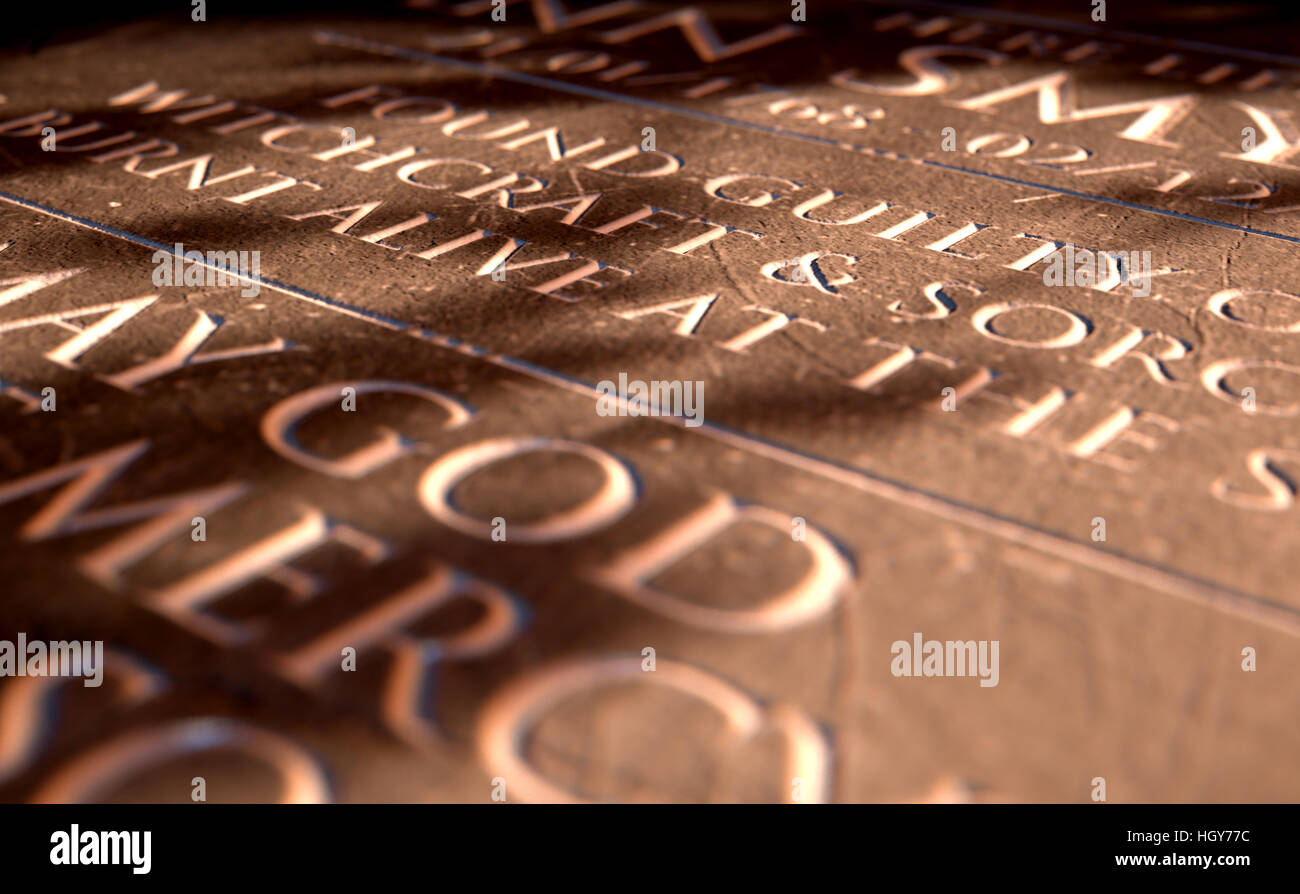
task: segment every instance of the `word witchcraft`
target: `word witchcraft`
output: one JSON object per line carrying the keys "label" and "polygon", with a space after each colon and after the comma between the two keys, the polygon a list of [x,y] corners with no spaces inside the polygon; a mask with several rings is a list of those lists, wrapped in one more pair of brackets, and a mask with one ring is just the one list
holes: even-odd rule
{"label": "word witchcraft", "polygon": [[687,427],[697,427],[702,424],[703,381],[652,381],[648,384],[641,380],[628,381],[626,373],[620,373],[617,386],[611,380],[601,380],[596,387],[601,394],[597,401],[597,414],[603,416],[627,416],[662,415],[683,417]]}
{"label": "word witchcraft", "polygon": [[911,643],[900,640],[892,644],[891,653],[894,657],[891,663],[891,672],[895,677],[906,676],[980,676],[980,687],[995,687],[999,680],[999,641],[927,641],[922,644],[922,633],[916,632]]}
{"label": "word witchcraft", "polygon": [[1151,290],[1151,251],[1094,251],[1076,248],[1073,244],[1066,244],[1062,249],[1054,252],[1045,259],[1047,265],[1043,275],[1043,284],[1049,286],[1077,286],[1109,291],[1117,285],[1128,284],[1136,297],[1148,297]]}
{"label": "word witchcraft", "polygon": [[28,641],[25,633],[18,633],[16,644],[8,640],[0,640],[0,676],[37,677],[52,676],[85,676],[84,687],[95,688],[102,686],[103,670],[103,641],[55,641],[47,643],[42,641]]}
{"label": "word witchcraft", "polygon": [[151,870],[151,832],[97,832],[91,831],[79,832],[78,824],[73,824],[69,832],[59,831],[52,834],[50,840],[54,845],[50,853],[50,860],[53,865],[132,865],[134,875],[148,874]]}
{"label": "word witchcraft", "polygon": [[185,251],[183,243],[175,243],[174,252],[158,250],[151,256],[154,263],[153,283],[157,286],[235,286],[242,282],[246,284],[240,294],[244,297],[256,297],[260,292],[260,251],[231,251],[225,252],[209,251],[205,254],[198,251]]}

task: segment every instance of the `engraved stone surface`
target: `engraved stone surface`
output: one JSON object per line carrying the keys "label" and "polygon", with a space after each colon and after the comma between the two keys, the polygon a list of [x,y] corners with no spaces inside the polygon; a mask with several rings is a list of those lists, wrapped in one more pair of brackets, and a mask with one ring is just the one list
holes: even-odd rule
{"label": "engraved stone surface", "polygon": [[[298,16],[162,14],[6,50],[0,80],[0,800],[191,801],[274,801],[1293,801],[1300,797],[1300,592],[1295,585],[1300,454],[1300,134],[1296,122],[1300,53],[1279,30],[1225,5],[1207,22],[1111,4],[1108,20],[1014,4],[983,11],[936,3],[728,4],[530,2],[381,5],[368,15],[317,10]],[[103,641],[102,686],[22,664],[24,642]]]}

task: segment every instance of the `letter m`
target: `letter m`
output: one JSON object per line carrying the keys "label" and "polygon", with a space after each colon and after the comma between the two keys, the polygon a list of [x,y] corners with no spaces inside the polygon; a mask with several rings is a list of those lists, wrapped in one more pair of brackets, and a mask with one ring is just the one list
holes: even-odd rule
{"label": "letter m", "polygon": [[972,641],[947,641],[946,646],[946,660],[949,675],[957,677],[975,675],[977,666],[976,658],[977,648],[977,642]]}
{"label": "letter m", "polygon": [[681,381],[652,381],[649,386],[652,401],[661,415],[680,415],[683,409],[682,391],[683,387]]}
{"label": "letter m", "polygon": [[149,443],[143,438],[0,485],[0,506],[60,484],[64,485],[43,508],[30,517],[17,534],[22,541],[33,542],[141,520],[145,521],[86,555],[77,562],[83,572],[106,587],[118,587],[120,571],[146,556],[199,515],[207,515],[243,495],[247,486],[237,482],[88,511],[84,510],[117,480],[128,465],[148,451]]}
{"label": "letter m", "polygon": [[217,268],[215,284],[223,286],[236,284],[240,281],[238,273],[242,272],[240,269],[238,252],[232,250],[224,252],[216,251],[207,252],[206,259],[209,266]]}
{"label": "letter m", "polygon": [[952,103],[955,107],[980,112],[991,106],[1037,92],[1039,120],[1045,124],[1063,123],[1124,114],[1142,113],[1128,127],[1117,133],[1120,137],[1175,149],[1179,144],[1164,140],[1166,133],[1183,120],[1196,104],[1197,96],[1190,94],[1158,97],[1084,109],[1078,109],[1073,77],[1069,73],[1062,71],[1025,81]]}
{"label": "letter m", "polygon": [[53,663],[56,653],[58,657],[58,663],[52,666],[58,667],[63,675],[80,676],[83,670],[82,650],[80,641],[52,641],[49,647],[51,663]]}
{"label": "letter m", "polygon": [[129,832],[102,832],[101,837],[101,862],[108,865],[116,865],[130,861],[130,854],[127,847]]}
{"label": "letter m", "polygon": [[615,44],[621,44],[645,35],[674,27],[678,29],[701,60],[710,63],[729,59],[791,38],[801,33],[799,27],[792,24],[781,25],[731,44],[724,44],[706,14],[697,7],[691,6],[683,9],[668,12],[600,35],[603,40]]}

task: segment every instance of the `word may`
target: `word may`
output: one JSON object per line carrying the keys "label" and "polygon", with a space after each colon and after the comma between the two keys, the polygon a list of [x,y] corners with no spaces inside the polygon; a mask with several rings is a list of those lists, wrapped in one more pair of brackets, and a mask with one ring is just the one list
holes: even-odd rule
{"label": "word may", "polygon": [[148,874],[151,869],[151,832],[97,832],[91,831],[79,832],[78,824],[72,824],[70,832],[57,831],[51,835],[50,840],[54,845],[50,853],[50,860],[53,865],[132,865],[134,875]]}
{"label": "word may", "polygon": [[260,292],[260,251],[220,252],[210,251],[205,254],[197,251],[186,252],[182,243],[175,243],[174,253],[161,250],[155,252],[152,257],[154,264],[153,283],[157,286],[235,286],[242,282],[247,283],[240,294],[244,297],[256,297]]}
{"label": "word may", "polygon": [[703,381],[652,381],[648,384],[641,380],[628,381],[626,373],[620,373],[617,386],[611,380],[601,380],[596,387],[601,394],[597,401],[597,414],[603,416],[670,415],[684,417],[686,427],[696,427],[702,424]]}
{"label": "word may", "polygon": [[1063,249],[1052,253],[1046,260],[1048,265],[1043,274],[1043,284],[1049,286],[1080,286],[1108,291],[1119,284],[1130,283],[1134,296],[1148,297],[1151,290],[1151,257],[1149,251],[1093,251],[1077,248],[1071,243],[1065,245]]}
{"label": "word may", "polygon": [[103,671],[103,641],[55,641],[48,643],[41,641],[28,642],[25,633],[20,632],[16,643],[6,640],[0,640],[0,676],[85,676],[84,687],[96,688],[102,685]]}
{"label": "word may", "polygon": [[[895,676],[980,676],[980,687],[995,687],[999,680],[999,641],[927,641],[922,645],[922,633],[916,632],[911,643],[900,640],[891,645],[891,654],[895,657],[891,663],[891,673]],[[978,651],[978,675],[976,660]]]}

